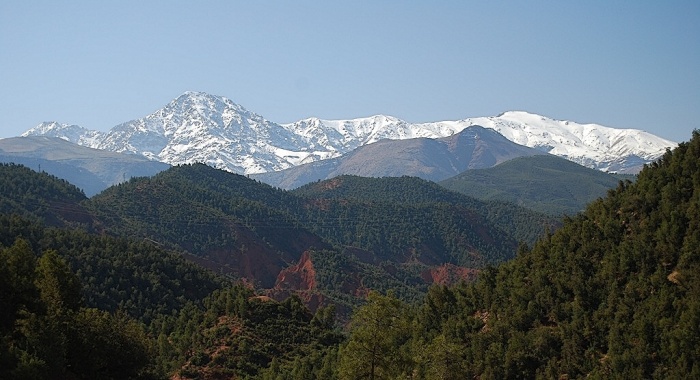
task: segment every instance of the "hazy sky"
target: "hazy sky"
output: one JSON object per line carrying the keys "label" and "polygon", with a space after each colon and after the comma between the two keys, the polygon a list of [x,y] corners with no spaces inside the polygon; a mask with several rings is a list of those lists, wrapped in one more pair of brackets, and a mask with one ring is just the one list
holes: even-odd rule
{"label": "hazy sky", "polygon": [[700,1],[378,1],[61,1],[0,0],[0,137],[16,136],[43,121],[56,121],[104,131],[120,123],[145,116],[189,89],[224,96],[272,121],[285,123],[312,116],[329,119],[364,117],[382,113],[416,123],[496,115],[507,110],[523,110],[555,118],[615,127],[642,129],[675,141],[689,140],[693,129],[700,129]]}

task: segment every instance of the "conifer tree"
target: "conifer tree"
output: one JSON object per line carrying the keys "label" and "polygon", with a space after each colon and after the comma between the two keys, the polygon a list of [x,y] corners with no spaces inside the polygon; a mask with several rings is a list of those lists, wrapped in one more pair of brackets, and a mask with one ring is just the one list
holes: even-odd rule
{"label": "conifer tree", "polygon": [[339,379],[366,379],[373,380],[397,378],[413,367],[409,348],[407,344],[411,336],[410,327],[411,320],[408,306],[390,294],[385,296],[375,292],[370,292],[367,302],[354,313],[350,322],[350,338],[339,354],[340,358]]}

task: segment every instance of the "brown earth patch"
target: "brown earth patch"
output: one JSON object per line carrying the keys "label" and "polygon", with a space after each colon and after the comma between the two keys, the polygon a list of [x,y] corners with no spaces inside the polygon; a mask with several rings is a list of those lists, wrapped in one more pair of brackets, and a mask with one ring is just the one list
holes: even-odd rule
{"label": "brown earth patch", "polygon": [[275,282],[274,289],[280,290],[289,289],[308,291],[316,288],[316,272],[312,263],[309,251],[305,251],[301,256],[297,264],[280,271]]}
{"label": "brown earth patch", "polygon": [[281,270],[278,275],[274,286],[266,292],[268,296],[278,301],[282,301],[292,295],[297,295],[312,312],[315,312],[319,306],[326,304],[325,297],[317,291],[316,272],[311,257],[310,251],[305,251],[301,256],[298,263],[287,268]]}
{"label": "brown earth patch", "polygon": [[478,273],[477,269],[462,267],[447,263],[436,267],[431,268],[422,272],[421,276],[426,282],[435,284],[451,286],[458,283],[461,281],[465,281],[469,282],[474,281]]}

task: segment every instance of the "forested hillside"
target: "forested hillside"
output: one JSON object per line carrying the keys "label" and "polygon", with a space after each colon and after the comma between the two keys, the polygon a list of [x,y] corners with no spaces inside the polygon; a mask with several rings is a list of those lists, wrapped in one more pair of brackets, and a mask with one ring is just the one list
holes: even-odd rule
{"label": "forested hillside", "polygon": [[[355,195],[345,194],[287,192],[238,175],[211,168],[202,164],[174,167],[151,178],[138,178],[111,188],[83,203],[113,233],[143,238],[173,249],[187,252],[193,260],[214,270],[238,278],[245,278],[259,288],[269,289],[270,296],[281,299],[297,290],[304,290],[304,300],[311,304],[334,302],[350,306],[369,289],[385,291],[393,288],[405,299],[418,299],[432,282],[450,283],[473,276],[476,269],[512,258],[519,241],[531,243],[555,223],[552,219],[510,204],[494,202],[486,204],[446,190],[430,182],[415,178],[391,179],[359,179],[345,187],[357,189]],[[314,270],[303,278],[292,272],[295,266],[308,265]],[[334,186],[338,181],[320,182],[317,187]]]}
{"label": "forested hillside", "polygon": [[[410,307],[390,296],[375,295],[352,317],[350,337],[339,354],[340,378],[398,378],[407,377],[453,379],[554,378],[644,379],[698,378],[700,372],[700,284],[700,133],[694,131],[693,138],[642,171],[634,184],[624,183],[580,214],[565,220],[564,226],[529,249],[522,249],[514,260],[482,272],[476,282],[451,288],[434,286],[419,308]],[[367,347],[383,351],[382,356],[374,355]]]}
{"label": "forested hillside", "polygon": [[[150,241],[98,235],[81,229],[49,227],[39,221],[39,216],[29,214],[30,218],[5,214],[0,215],[0,378],[66,379],[83,378],[123,379],[127,378],[154,379],[165,378],[174,373],[191,374],[209,364],[216,372],[244,377],[256,374],[274,360],[277,366],[287,366],[313,350],[336,346],[342,337],[335,327],[333,308],[321,308],[315,317],[297,297],[279,303],[214,274],[184,259],[180,253],[165,250]],[[32,173],[26,180],[33,185],[40,184],[42,174]],[[217,360],[203,362],[204,355],[214,355]],[[224,344],[232,344],[232,350],[221,350]]]}
{"label": "forested hillside", "polygon": [[0,286],[2,293],[0,300],[0,377],[4,379],[123,378],[148,378],[153,372],[155,360],[150,351],[150,343],[143,326],[127,316],[84,307],[81,301],[81,285],[79,280],[71,271],[65,261],[53,250],[43,251],[38,260],[27,240],[19,238],[11,246],[0,248]]}
{"label": "forested hillside", "polygon": [[296,296],[280,303],[255,293],[252,289],[216,278],[209,272],[185,260],[178,254],[165,251],[149,243],[89,234],[80,230],[48,228],[41,224],[14,216],[2,215],[0,221],[0,378],[72,379],[77,378],[122,379],[126,378],[159,379],[177,372],[185,376],[203,371],[209,374],[242,377],[254,375],[271,364],[287,366],[317,349],[321,353],[336,346],[344,338],[336,328],[334,308],[322,308],[314,315]]}
{"label": "forested hillside", "polygon": [[[326,199],[304,198],[234,175],[201,165],[178,167],[153,178],[132,179],[88,201],[78,189],[57,178],[16,165],[5,165],[2,178],[6,188],[0,199],[9,206],[0,217],[0,251],[4,252],[2,268],[9,281],[3,285],[5,327],[2,332],[2,359],[6,377],[87,377],[159,377],[176,372],[183,376],[274,376],[278,372],[290,371],[305,379],[312,370],[335,376],[338,345],[345,337],[336,327],[336,304],[344,320],[370,290],[393,290],[405,300],[419,300],[431,282],[451,283],[476,276],[476,268],[458,266],[464,262],[476,266],[501,261],[515,249],[517,241],[487,224],[477,211],[464,207],[402,205],[399,199],[369,207],[367,202],[349,199],[331,200],[337,204],[329,208]],[[38,283],[37,258],[51,254],[73,290],[60,296],[72,300],[69,311],[48,315],[43,297],[33,286],[16,290],[15,282]],[[108,339],[89,359],[70,355],[87,340],[98,342]],[[227,255],[247,266],[222,265],[216,260]],[[120,344],[136,361],[127,361],[113,352]],[[35,337],[47,334],[65,338],[54,344]],[[231,280],[243,279],[245,285],[231,286]],[[84,318],[92,318],[103,325],[90,325]],[[372,239],[359,240],[371,230]],[[214,274],[191,262],[211,268]],[[402,226],[384,231],[387,226]]]}
{"label": "forested hillside", "polygon": [[[17,206],[5,210],[42,222],[60,226],[79,226],[90,232],[134,238],[147,249],[160,248],[165,252],[174,251],[217,273],[245,280],[279,300],[297,292],[314,309],[320,304],[338,304],[345,315],[369,289],[384,291],[394,288],[403,299],[418,300],[431,283],[455,283],[461,279],[472,279],[480,267],[510,259],[519,241],[532,242],[554,223],[551,219],[505,203],[486,204],[445,190],[430,182],[415,178],[375,179],[346,178],[346,188],[356,188],[355,194],[331,192],[292,194],[246,178],[202,165],[174,167],[151,178],[137,178],[113,187],[88,200],[70,184],[44,174],[27,181],[36,173],[14,164],[2,175],[8,189],[3,195],[3,202]],[[295,268],[309,267],[312,271],[302,275]],[[63,186],[68,195],[52,189]],[[43,193],[32,195],[39,188]]]}
{"label": "forested hillside", "polygon": [[497,200],[509,202],[558,217],[565,215],[574,215],[584,210],[587,205],[598,198],[605,196],[608,190],[614,188],[623,176],[618,176],[582,166],[562,158],[551,155],[536,155],[538,156],[516,158],[487,169],[469,170],[438,183],[446,188],[482,200]]}
{"label": "forested hillside", "polygon": [[382,205],[399,205],[411,207],[439,208],[443,207],[468,209],[483,218],[488,225],[500,229],[504,233],[513,237],[520,242],[531,244],[541,237],[545,231],[555,229],[559,222],[556,218],[532,211],[505,201],[484,201],[452,191],[447,190],[433,182],[414,177],[405,176],[401,177],[367,178],[355,176],[340,176],[329,180],[309,184],[292,191],[296,195],[308,199],[333,199],[345,202],[351,201],[371,207],[378,207]]}
{"label": "forested hillside", "polygon": [[41,221],[49,225],[60,226],[80,224],[90,224],[92,220],[90,214],[85,211],[79,203],[87,199],[83,192],[66,181],[44,173],[37,173],[30,169],[20,165],[0,163],[0,214],[15,214]]}

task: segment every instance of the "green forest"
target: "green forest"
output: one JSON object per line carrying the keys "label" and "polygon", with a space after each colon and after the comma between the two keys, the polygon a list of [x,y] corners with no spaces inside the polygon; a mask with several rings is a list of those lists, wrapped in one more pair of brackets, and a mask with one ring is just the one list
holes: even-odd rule
{"label": "green forest", "polygon": [[468,170],[448,179],[440,181],[440,185],[448,189],[480,199],[489,200],[504,200],[552,215],[573,215],[582,211],[586,205],[605,194],[609,188],[614,188],[620,179],[634,179],[633,175],[613,174],[585,167],[565,159],[552,155],[536,155],[527,157],[519,157],[487,169]]}
{"label": "green forest", "polygon": [[[0,165],[0,373],[2,379],[686,379],[700,378],[700,201],[700,132],[695,131],[691,139],[643,169],[634,182],[624,181],[581,212],[558,221],[504,202],[482,202],[415,178],[373,179],[341,177],[288,192],[200,165],[176,167],[150,178],[133,179],[90,198],[65,181],[13,164]],[[446,283],[426,279],[425,275],[447,264],[477,276]]]}

